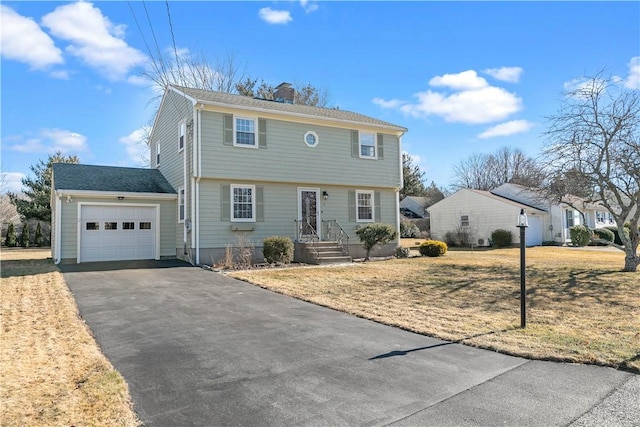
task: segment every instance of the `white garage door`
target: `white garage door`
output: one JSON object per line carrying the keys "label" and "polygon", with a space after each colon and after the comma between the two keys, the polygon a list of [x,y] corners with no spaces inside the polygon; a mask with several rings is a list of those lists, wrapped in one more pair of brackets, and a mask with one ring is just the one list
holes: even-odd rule
{"label": "white garage door", "polygon": [[533,246],[541,246],[543,234],[541,216],[528,215],[528,222],[529,226],[526,230],[526,245],[530,247]]}
{"label": "white garage door", "polygon": [[80,234],[80,257],[79,262],[129,260],[156,259],[156,208],[147,206],[99,205],[82,205],[81,209]]}

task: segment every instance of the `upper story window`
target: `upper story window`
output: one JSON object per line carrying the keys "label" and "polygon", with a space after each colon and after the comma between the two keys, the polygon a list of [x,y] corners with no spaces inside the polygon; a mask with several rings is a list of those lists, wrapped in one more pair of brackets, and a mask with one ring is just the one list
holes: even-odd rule
{"label": "upper story window", "polygon": [[376,134],[372,133],[364,132],[359,132],[359,153],[361,158],[370,158],[374,159],[377,157],[376,152]]}
{"label": "upper story window", "polygon": [[469,227],[470,225],[470,219],[469,215],[461,215],[460,218],[460,226],[463,227]]}
{"label": "upper story window", "polygon": [[374,216],[374,191],[356,191],[356,220],[359,222],[373,222],[375,217]]}
{"label": "upper story window", "polygon": [[178,222],[184,222],[185,216],[185,191],[184,187],[179,187],[178,190]]}
{"label": "upper story window", "polygon": [[181,152],[184,148],[185,140],[185,136],[186,124],[182,121],[179,125],[179,135],[178,148]]}
{"label": "upper story window", "polygon": [[256,205],[255,200],[255,186],[247,185],[231,185],[230,189],[231,197],[231,221],[240,222],[255,222],[255,209]]}
{"label": "upper story window", "polygon": [[317,133],[313,131],[307,131],[304,136],[304,141],[307,146],[311,147],[315,147],[319,143],[319,139]]}
{"label": "upper story window", "polygon": [[157,168],[160,164],[160,142],[157,142],[156,145],[156,166]]}
{"label": "upper story window", "polygon": [[237,146],[258,148],[256,134],[257,122],[256,118],[234,117],[234,145]]}

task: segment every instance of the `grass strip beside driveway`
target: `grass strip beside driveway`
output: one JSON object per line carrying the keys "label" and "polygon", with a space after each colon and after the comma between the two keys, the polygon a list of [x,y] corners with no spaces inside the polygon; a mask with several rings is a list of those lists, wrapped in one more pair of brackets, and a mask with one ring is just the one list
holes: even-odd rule
{"label": "grass strip beside driveway", "polygon": [[230,275],[278,292],[375,321],[431,336],[529,358],[605,365],[640,373],[640,273],[621,273],[624,253],[617,251],[546,247],[527,249],[527,287],[528,321],[526,330],[520,329],[519,251],[515,249],[483,251],[449,251],[445,257],[401,259],[336,266],[254,270],[234,272]]}
{"label": "grass strip beside driveway", "polygon": [[101,353],[88,328],[79,316],[75,302],[64,281],[62,274],[47,256],[47,250],[7,250],[3,248],[2,255],[0,295],[1,324],[0,343],[0,426],[104,425],[135,426],[139,424],[132,408],[127,386],[122,377]]}

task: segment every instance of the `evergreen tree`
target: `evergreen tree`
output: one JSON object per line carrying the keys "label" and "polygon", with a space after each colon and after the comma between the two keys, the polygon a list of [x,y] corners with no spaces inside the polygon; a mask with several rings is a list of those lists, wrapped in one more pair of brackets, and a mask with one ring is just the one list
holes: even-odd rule
{"label": "evergreen tree", "polygon": [[421,197],[426,195],[426,189],[424,183],[424,172],[421,171],[418,165],[413,165],[413,160],[409,154],[403,152],[402,158],[403,180],[403,187],[400,191],[400,200],[407,196],[419,196]]}
{"label": "evergreen tree", "polygon": [[23,247],[29,247],[30,243],[30,233],[29,226],[27,222],[24,222],[23,225],[22,231],[20,237],[20,245]]}
{"label": "evergreen tree", "polygon": [[13,223],[9,223],[8,227],[5,241],[5,245],[8,247],[13,247],[17,246],[17,237],[15,231],[15,227]]}
{"label": "evergreen tree", "polygon": [[9,193],[10,200],[16,207],[17,211],[24,220],[29,219],[35,219],[47,222],[51,222],[51,209],[50,204],[52,167],[53,163],[79,163],[79,157],[70,155],[66,156],[59,151],[54,154],[49,156],[47,161],[39,160],[38,164],[30,166],[30,168],[34,176],[21,179],[24,192],[24,198],[21,194]]}
{"label": "evergreen tree", "polygon": [[34,242],[35,246],[40,247],[44,245],[44,238],[42,234],[42,229],[41,224],[39,221],[36,228]]}

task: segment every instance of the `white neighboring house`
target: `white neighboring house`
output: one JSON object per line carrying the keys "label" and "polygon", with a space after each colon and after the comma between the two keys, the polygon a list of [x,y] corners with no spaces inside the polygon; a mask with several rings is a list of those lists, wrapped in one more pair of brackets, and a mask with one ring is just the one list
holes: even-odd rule
{"label": "white neighboring house", "polygon": [[[517,217],[521,209],[525,209],[528,217],[529,226],[526,233],[526,246],[540,246],[545,240],[560,243],[570,242],[569,227],[584,223],[580,212],[568,204],[549,201],[536,192],[514,184],[505,184],[490,191],[462,189],[433,205],[429,208],[432,237],[443,240],[446,233],[462,229],[471,234],[473,244],[479,246],[489,245],[491,233],[497,229],[504,229],[513,232],[513,244],[519,243],[519,233],[516,227]],[[607,226],[616,226],[611,215],[602,206],[586,203],[575,197],[572,204],[579,207],[585,213],[586,225],[590,228],[601,228]]]}

